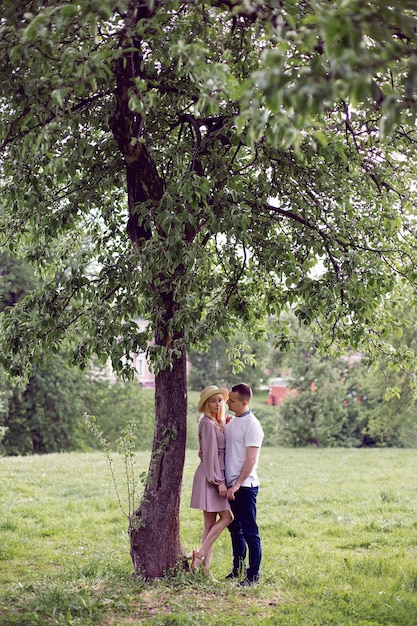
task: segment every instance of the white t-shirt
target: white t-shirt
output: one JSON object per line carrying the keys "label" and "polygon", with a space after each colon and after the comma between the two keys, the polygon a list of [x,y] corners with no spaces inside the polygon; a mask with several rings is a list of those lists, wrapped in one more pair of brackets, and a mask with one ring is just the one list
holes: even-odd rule
{"label": "white t-shirt", "polygon": [[[239,417],[234,417],[225,427],[226,446],[225,463],[226,483],[228,487],[233,486],[239,476],[246,458],[246,448],[250,446],[260,448],[262,444],[264,433],[261,425],[258,419],[250,412]],[[257,463],[253,469],[251,475],[246,478],[242,485],[244,487],[254,487],[259,486],[259,479],[256,471]]]}

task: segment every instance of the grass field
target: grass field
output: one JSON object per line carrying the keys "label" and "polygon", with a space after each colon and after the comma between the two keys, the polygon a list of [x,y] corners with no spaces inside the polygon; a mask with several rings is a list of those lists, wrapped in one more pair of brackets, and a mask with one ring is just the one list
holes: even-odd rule
{"label": "grass field", "polygon": [[[69,454],[0,459],[0,625],[136,625],[274,625],[417,625],[417,545],[416,452],[412,450],[277,449],[264,447],[259,470],[262,483],[259,499],[259,519],[264,551],[261,585],[244,589],[223,580],[231,565],[229,536],[226,530],[214,547],[213,572],[218,582],[185,573],[173,579],[147,584],[133,577],[126,533],[126,522],[118,507],[106,462],[101,453]],[[185,466],[182,503],[182,537],[185,550],[197,547],[203,515],[188,508],[192,477],[197,461],[196,451],[188,451]],[[147,468],[149,454],[138,453],[136,463],[139,472]]]}

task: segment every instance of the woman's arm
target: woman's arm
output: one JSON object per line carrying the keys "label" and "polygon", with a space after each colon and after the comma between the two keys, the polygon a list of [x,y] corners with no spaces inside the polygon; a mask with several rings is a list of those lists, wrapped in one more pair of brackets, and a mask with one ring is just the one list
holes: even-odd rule
{"label": "woman's arm", "polygon": [[212,484],[219,485],[224,482],[224,473],[220,467],[218,452],[218,444],[215,426],[208,420],[203,419],[200,423],[200,444],[202,455],[202,463],[207,481]]}

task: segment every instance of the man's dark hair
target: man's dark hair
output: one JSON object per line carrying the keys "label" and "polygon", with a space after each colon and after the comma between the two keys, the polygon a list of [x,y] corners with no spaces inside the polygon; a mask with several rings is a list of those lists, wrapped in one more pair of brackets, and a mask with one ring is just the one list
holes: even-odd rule
{"label": "man's dark hair", "polygon": [[238,393],[240,401],[246,401],[249,403],[252,398],[252,391],[249,385],[248,385],[244,383],[239,383],[234,385],[233,385],[231,389],[232,392]]}

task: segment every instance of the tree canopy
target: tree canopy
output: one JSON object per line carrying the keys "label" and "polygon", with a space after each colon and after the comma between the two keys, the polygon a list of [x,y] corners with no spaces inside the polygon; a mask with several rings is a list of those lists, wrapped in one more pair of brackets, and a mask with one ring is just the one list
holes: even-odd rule
{"label": "tree canopy", "polygon": [[[397,280],[415,283],[415,196],[414,171],[417,62],[416,34],[417,14],[412,1],[362,3],[358,0],[338,2],[155,0],[91,0],[18,2],[5,1],[0,8],[0,167],[2,244],[32,261],[43,277],[42,290],[22,300],[3,317],[1,361],[17,377],[74,328],[73,360],[84,367],[92,353],[111,358],[117,371],[128,373],[130,354],[146,348],[156,367],[156,419],[153,463],[145,500],[135,519],[133,547],[135,569],[153,578],[173,565],[181,551],[176,523],[169,526],[174,538],[168,547],[161,544],[164,526],[151,539],[148,521],[161,509],[178,514],[179,488],[172,490],[172,481],[180,482],[185,442],[185,348],[190,345],[200,350],[214,334],[227,338],[244,325],[255,329],[263,318],[292,306],[301,322],[314,324],[327,349],[378,345],[394,324],[382,306]],[[145,332],[135,322],[140,315],[150,321]],[[135,540],[143,535],[142,556]],[[283,328],[276,341],[286,342]]]}

